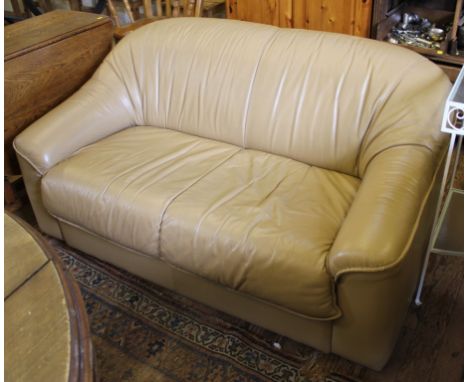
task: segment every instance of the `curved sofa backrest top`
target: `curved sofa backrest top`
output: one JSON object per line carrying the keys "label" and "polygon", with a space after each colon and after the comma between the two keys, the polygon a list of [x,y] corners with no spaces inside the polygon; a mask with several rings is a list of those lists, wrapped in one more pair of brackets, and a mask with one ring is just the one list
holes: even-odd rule
{"label": "curved sofa backrest top", "polygon": [[438,67],[423,57],[406,49],[367,39],[336,34],[275,27],[245,22],[202,18],[179,18],[152,23],[124,38],[105,60],[92,81],[113,81],[111,85],[127,103],[135,125],[153,125],[230,143],[246,148],[270,152],[310,164],[356,176],[362,176],[369,161],[382,150],[399,145],[422,145],[433,151],[439,150],[440,140],[439,127],[444,100],[449,90],[449,80]]}

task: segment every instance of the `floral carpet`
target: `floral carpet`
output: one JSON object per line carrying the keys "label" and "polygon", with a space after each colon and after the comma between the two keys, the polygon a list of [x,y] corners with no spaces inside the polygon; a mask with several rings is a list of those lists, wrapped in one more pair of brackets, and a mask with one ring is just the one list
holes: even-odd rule
{"label": "floral carpet", "polygon": [[461,381],[463,368],[463,307],[463,259],[437,255],[431,259],[423,301],[429,301],[423,307],[410,310],[394,354],[383,372],[375,372],[331,354],[323,353],[213,309],[146,281],[71,248],[62,242],[49,237],[49,242],[55,247],[67,268],[78,282],[86,305],[96,357],[97,371],[100,382],[136,381],[141,382],[192,381],[215,382],[261,382],[272,381],[297,382],[438,381]]}

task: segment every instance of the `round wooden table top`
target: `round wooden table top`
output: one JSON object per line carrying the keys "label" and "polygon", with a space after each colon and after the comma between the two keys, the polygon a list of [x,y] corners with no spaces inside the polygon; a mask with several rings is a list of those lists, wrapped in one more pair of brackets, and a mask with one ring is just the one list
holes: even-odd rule
{"label": "round wooden table top", "polygon": [[85,308],[78,286],[68,273],[63,270],[60,259],[54,251],[34,229],[26,223],[13,215],[4,214],[5,256],[4,260],[5,268],[4,314],[5,322],[5,340],[4,344],[5,354],[5,382],[31,381],[93,381],[92,347]]}

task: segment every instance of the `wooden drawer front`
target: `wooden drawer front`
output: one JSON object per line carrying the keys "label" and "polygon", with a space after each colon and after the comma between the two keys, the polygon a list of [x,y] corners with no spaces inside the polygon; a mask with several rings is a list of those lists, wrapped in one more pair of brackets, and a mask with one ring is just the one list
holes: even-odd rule
{"label": "wooden drawer front", "polygon": [[367,37],[370,33],[370,24],[372,9],[372,0],[260,0],[256,1],[246,0],[227,0],[227,14],[228,18],[236,19],[285,27],[309,29],[341,33]]}
{"label": "wooden drawer front", "polygon": [[88,80],[110,50],[112,38],[112,22],[106,18],[106,22],[92,28],[70,36],[66,38],[13,57],[5,60],[4,75],[5,108],[4,121],[5,167],[5,175],[19,174],[16,158],[12,147],[12,143],[17,134],[37,119],[71,95],[77,90]]}

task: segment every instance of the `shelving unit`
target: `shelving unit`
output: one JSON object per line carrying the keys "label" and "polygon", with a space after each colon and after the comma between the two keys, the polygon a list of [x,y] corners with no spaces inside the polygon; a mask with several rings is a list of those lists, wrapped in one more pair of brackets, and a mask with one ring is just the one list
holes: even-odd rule
{"label": "shelving unit", "polygon": [[[371,37],[377,40],[385,41],[391,29],[401,21],[404,13],[413,13],[417,14],[422,18],[426,18],[440,27],[454,22],[458,24],[461,12],[461,0],[374,0],[372,20]],[[405,45],[398,45],[417,52],[418,52],[434,62],[442,68],[454,83],[464,63],[464,57],[463,52],[456,52],[459,54],[451,54],[450,48],[451,30],[446,35],[445,40],[441,42],[438,51],[434,49]]]}
{"label": "shelving unit", "polygon": [[[416,305],[422,305],[421,296],[430,255],[430,253],[448,255],[456,255],[461,256],[464,252],[464,239],[463,235],[464,219],[463,213],[464,199],[464,190],[454,188],[454,183],[456,171],[458,167],[464,136],[464,67],[463,67],[450,93],[446,102],[441,128],[442,132],[450,134],[451,136],[441,187],[436,209],[436,215],[424,261],[423,267],[415,300]],[[444,201],[444,195],[447,190],[447,195]],[[455,149],[455,157],[453,161],[452,160]]]}

